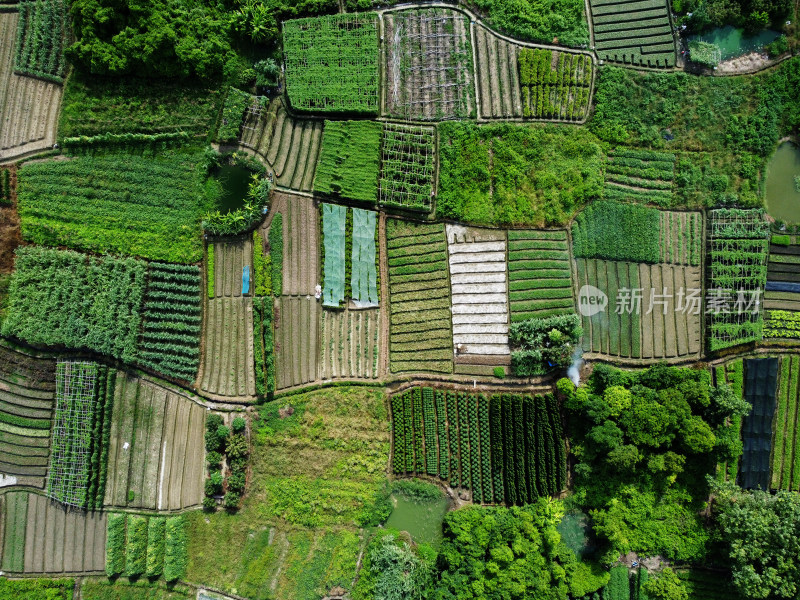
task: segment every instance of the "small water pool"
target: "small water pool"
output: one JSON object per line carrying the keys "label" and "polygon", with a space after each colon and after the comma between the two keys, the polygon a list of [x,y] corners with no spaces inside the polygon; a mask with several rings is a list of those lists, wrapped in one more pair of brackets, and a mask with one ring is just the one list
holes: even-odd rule
{"label": "small water pool", "polygon": [[395,493],[391,497],[393,508],[392,512],[385,524],[386,527],[408,532],[416,543],[426,543],[436,547],[442,542],[442,523],[450,505],[443,493],[441,498],[429,500],[411,500],[401,494]]}
{"label": "small water pool", "polygon": [[784,142],[776,150],[768,165],[765,194],[767,211],[771,217],[793,224],[800,224],[800,194],[796,178],[800,178],[800,147],[790,142]]}
{"label": "small water pool", "polygon": [[754,35],[749,36],[745,34],[744,30],[730,26],[714,29],[702,34],[689,36],[687,41],[702,41],[712,43],[720,47],[721,51],[721,57],[723,61],[753,52],[762,50],[764,46],[772,42],[782,34],[772,30],[764,30]]}
{"label": "small water pool", "polygon": [[248,192],[248,188],[253,172],[245,167],[233,164],[227,164],[218,167],[213,176],[219,181],[222,188],[222,193],[217,203],[217,209],[224,213],[237,210],[243,206]]}

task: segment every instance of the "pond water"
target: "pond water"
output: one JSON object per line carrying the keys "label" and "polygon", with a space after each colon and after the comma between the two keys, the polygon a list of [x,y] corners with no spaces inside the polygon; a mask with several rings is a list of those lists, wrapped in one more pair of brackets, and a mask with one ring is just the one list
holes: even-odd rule
{"label": "pond water", "polygon": [[800,177],[800,147],[790,142],[785,142],[779,146],[770,161],[768,166],[765,192],[767,211],[770,216],[794,224],[800,224],[800,195],[795,178]]}
{"label": "pond water", "polygon": [[222,194],[217,203],[217,209],[224,213],[236,210],[242,207],[248,191],[248,186],[252,176],[252,171],[242,166],[236,165],[221,165],[213,175],[220,182],[222,189]]}
{"label": "pond water", "polygon": [[393,510],[385,524],[386,527],[408,532],[416,543],[426,543],[436,547],[440,544],[442,537],[442,523],[449,506],[449,502],[445,496],[434,500],[418,501],[410,500],[401,494],[392,494],[391,498],[393,505]]}
{"label": "pond water", "polygon": [[595,548],[592,529],[587,515],[581,511],[573,510],[567,513],[562,519],[557,528],[565,544],[580,558],[592,553]]}
{"label": "pond water", "polygon": [[721,48],[722,60],[726,60],[747,54],[751,52],[758,51],[781,35],[780,33],[772,30],[763,30],[755,35],[747,36],[743,29],[738,29],[731,26],[717,28],[702,34],[689,36],[688,41],[703,41],[715,44]]}

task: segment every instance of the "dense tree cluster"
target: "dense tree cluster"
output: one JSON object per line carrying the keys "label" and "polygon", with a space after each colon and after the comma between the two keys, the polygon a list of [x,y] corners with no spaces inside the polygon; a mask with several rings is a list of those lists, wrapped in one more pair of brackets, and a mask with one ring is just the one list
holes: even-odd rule
{"label": "dense tree cluster", "polygon": [[673,7],[678,12],[684,12],[691,15],[688,19],[689,26],[695,31],[701,31],[714,27],[719,27],[730,24],[739,27],[743,27],[751,33],[772,25],[779,25],[790,14],[792,7],[792,0],[673,0]]}
{"label": "dense tree cluster", "polygon": [[568,379],[560,380],[559,387],[571,416],[572,450],[579,462],[576,466],[576,499],[592,511],[596,533],[609,542],[607,560],[614,561],[619,553],[632,550],[664,555],[677,560],[690,560],[703,556],[708,536],[697,514],[707,495],[702,475],[713,472],[717,463],[732,460],[741,454],[742,448],[735,430],[728,423],[732,415],[746,413],[750,406],[724,385],[713,388],[706,370],[682,369],[660,365],[636,373],[626,372],[604,365],[597,365],[588,383],[576,389]]}

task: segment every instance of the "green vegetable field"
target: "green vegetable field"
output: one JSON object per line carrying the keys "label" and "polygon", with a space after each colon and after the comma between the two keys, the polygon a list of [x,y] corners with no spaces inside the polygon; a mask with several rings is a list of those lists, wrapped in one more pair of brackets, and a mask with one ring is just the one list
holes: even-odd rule
{"label": "green vegetable field", "polygon": [[800,595],[800,4],[795,0],[476,0],[472,2],[185,0],[0,0],[0,600],[793,600]]}

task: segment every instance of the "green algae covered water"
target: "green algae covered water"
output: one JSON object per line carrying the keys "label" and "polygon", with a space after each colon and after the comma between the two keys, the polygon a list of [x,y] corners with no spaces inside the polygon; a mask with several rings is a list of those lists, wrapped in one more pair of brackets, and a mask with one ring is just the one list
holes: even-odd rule
{"label": "green algae covered water", "polygon": [[416,543],[426,543],[438,548],[442,538],[442,523],[450,505],[447,499],[443,494],[440,498],[428,500],[411,500],[401,494],[394,493],[391,497],[393,505],[393,510],[385,524],[386,527],[408,532]]}
{"label": "green algae covered water", "polygon": [[743,29],[727,26],[714,29],[702,34],[690,36],[687,41],[702,41],[712,43],[720,47],[723,61],[760,50],[780,36],[779,32],[767,29],[751,36],[746,36]]}
{"label": "green algae covered water", "polygon": [[778,147],[768,165],[765,194],[767,211],[770,216],[793,224],[800,224],[800,190],[798,190],[798,181],[800,181],[800,148],[792,142],[785,142]]}
{"label": "green algae covered water", "polygon": [[222,189],[222,194],[217,203],[217,209],[224,213],[237,210],[243,206],[248,192],[248,188],[252,175],[252,171],[242,166],[236,165],[222,165],[217,170],[214,175],[216,179],[220,182]]}

